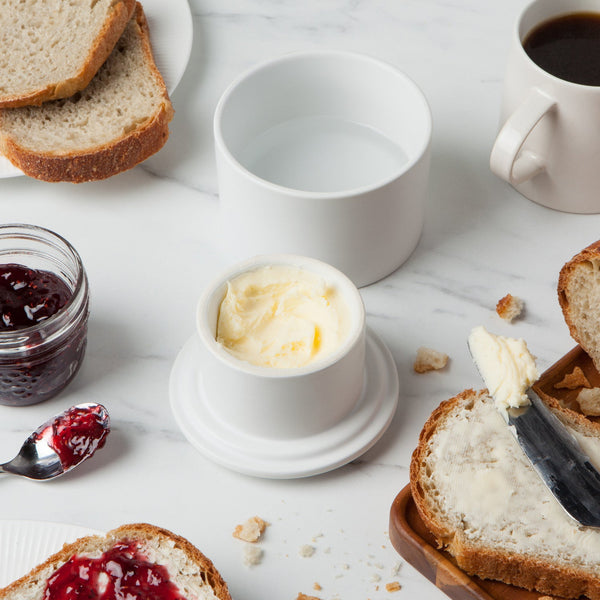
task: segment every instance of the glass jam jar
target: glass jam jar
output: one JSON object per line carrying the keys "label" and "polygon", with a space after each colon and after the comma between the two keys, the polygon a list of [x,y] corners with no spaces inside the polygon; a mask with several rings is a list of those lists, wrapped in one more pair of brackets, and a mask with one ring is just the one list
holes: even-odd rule
{"label": "glass jam jar", "polygon": [[85,353],[89,307],[89,293],[87,277],[79,255],[69,242],[52,231],[37,226],[22,224],[0,225],[0,405],[21,406],[39,403],[56,395],[71,381],[79,369]]}

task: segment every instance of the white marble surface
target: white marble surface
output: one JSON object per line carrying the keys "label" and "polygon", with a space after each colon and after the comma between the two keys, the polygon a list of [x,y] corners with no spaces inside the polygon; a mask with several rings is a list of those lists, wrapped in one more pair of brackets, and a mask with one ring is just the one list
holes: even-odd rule
{"label": "white marble surface", "polygon": [[[600,236],[600,217],[557,213],[529,202],[489,173],[488,156],[497,125],[504,66],[511,26],[524,1],[438,0],[191,0],[195,32],[192,59],[173,100],[177,111],[168,145],[142,167],[104,182],[83,185],[47,184],[22,177],[0,181],[0,213],[2,222],[29,222],[51,228],[68,238],[81,253],[91,282],[92,298],[88,353],[81,373],[62,395],[42,405],[25,408],[0,407],[0,457],[9,458],[36,423],[78,401],[102,401],[112,414],[113,430],[106,448],[76,472],[47,485],[8,477],[1,480],[2,518],[58,521],[102,529],[133,521],[151,521],[187,536],[212,558],[229,584],[233,598],[293,600],[300,591],[326,599],[408,598],[434,600],[446,597],[398,556],[387,537],[391,501],[408,481],[408,462],[423,422],[439,402],[480,383],[465,346],[470,327],[482,323],[497,333],[525,337],[543,370],[573,346],[557,302],[556,286],[559,269],[569,257]],[[194,330],[194,307],[206,281],[227,264],[216,247],[218,195],[212,143],[212,113],[223,89],[242,69],[285,52],[308,49],[341,49],[362,52],[390,62],[408,73],[422,88],[431,103],[434,125],[430,196],[422,239],[409,261],[387,279],[362,290],[370,326],[383,337],[395,357],[401,384],[398,412],[383,440],[359,460],[326,475],[290,481],[263,480],[239,475],[212,464],[193,449],[177,428],[169,408],[168,377],[175,356]],[[256,513],[271,523],[264,540],[263,563],[250,569],[242,563],[242,544],[230,536],[235,525]],[[444,371],[420,376],[411,372],[415,351],[422,344],[447,352],[452,360]],[[509,291],[526,300],[525,317],[510,326],[494,314],[495,302]],[[316,547],[312,558],[300,558],[299,548],[306,543]],[[385,592],[385,584],[398,579],[403,589],[397,593]]]}

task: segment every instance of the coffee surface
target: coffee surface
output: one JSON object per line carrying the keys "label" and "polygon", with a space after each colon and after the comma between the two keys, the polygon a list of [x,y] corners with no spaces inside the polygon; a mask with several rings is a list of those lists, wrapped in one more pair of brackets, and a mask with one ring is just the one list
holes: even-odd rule
{"label": "coffee surface", "polygon": [[535,63],[549,73],[561,79],[579,84],[594,86],[600,85],[600,13],[582,12],[562,16],[544,22],[536,27],[528,34],[523,43],[524,50]]}

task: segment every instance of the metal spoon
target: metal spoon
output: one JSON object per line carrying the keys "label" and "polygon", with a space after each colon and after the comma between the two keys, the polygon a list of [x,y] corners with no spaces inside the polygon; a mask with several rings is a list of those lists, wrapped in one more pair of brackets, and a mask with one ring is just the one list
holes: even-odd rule
{"label": "metal spoon", "polygon": [[10,461],[0,465],[0,474],[14,474],[37,480],[48,480],[66,473],[91,456],[98,449],[103,446],[110,429],[110,420],[106,408],[100,404],[92,403],[84,403],[72,407],[50,419],[40,426],[27,438],[16,457]]}

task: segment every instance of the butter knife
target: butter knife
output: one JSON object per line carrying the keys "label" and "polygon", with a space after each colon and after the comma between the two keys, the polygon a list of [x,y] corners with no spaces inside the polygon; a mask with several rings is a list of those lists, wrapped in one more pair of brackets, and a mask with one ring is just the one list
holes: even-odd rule
{"label": "butter knife", "polygon": [[[533,389],[529,388],[526,392],[530,402],[527,406],[507,409],[506,419],[510,430],[541,479],[566,512],[581,525],[600,528],[600,474],[592,464],[588,455],[584,453],[576,439],[559,419],[544,403]],[[479,372],[479,366],[468,343],[473,361]],[[480,375],[486,384],[485,378],[480,371]]]}
{"label": "butter knife", "polygon": [[550,410],[533,390],[529,388],[527,395],[531,403],[529,406],[508,409],[508,424],[510,429],[541,479],[568,514],[583,526],[600,527],[600,474],[592,464],[588,455],[584,453],[576,439],[567,429],[557,416]]}

